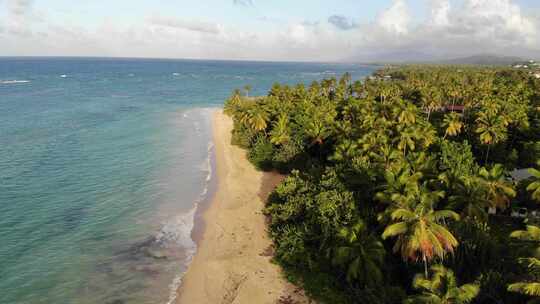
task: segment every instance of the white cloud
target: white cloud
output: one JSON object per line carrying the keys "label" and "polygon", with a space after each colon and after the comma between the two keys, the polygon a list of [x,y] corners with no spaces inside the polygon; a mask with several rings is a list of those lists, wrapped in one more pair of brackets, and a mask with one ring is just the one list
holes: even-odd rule
{"label": "white cloud", "polygon": [[31,0],[6,0],[4,3],[7,13],[6,20],[4,21],[3,28],[4,26],[9,34],[26,37],[31,36],[32,32],[31,29],[31,24],[33,23],[35,16],[33,16],[33,9],[32,11],[33,1]]}
{"label": "white cloud", "polygon": [[214,23],[200,21],[194,20],[185,20],[177,18],[168,17],[160,16],[153,16],[148,20],[151,24],[155,25],[187,30],[212,34],[216,34],[219,33],[220,28],[218,24]]}
{"label": "white cloud", "polygon": [[[429,0],[426,19],[413,22],[407,0],[395,0],[369,24],[343,16],[330,14],[327,20],[303,21],[276,20],[271,16],[264,19],[254,16],[252,22],[260,22],[261,27],[238,27],[209,20],[187,19],[176,16],[150,15],[137,24],[120,23],[114,19],[103,19],[100,25],[94,28],[86,28],[76,24],[59,24],[34,9],[30,0],[0,0],[0,7],[6,4],[7,20],[0,20],[0,55],[75,55],[208,58],[227,59],[308,60],[324,61],[350,59],[358,60],[405,59],[423,59],[435,57],[454,57],[488,52],[509,55],[527,56],[531,54],[540,54],[540,15],[527,15],[513,0],[463,0],[461,5],[450,5],[451,0]],[[251,5],[253,1],[236,1],[242,3]]]}
{"label": "white cloud", "polygon": [[446,26],[449,24],[450,2],[449,0],[431,0],[431,16],[429,22],[430,23],[435,26]]}
{"label": "white cloud", "polygon": [[253,0],[233,0],[233,2],[235,5],[248,6],[252,6],[254,5]]}
{"label": "white cloud", "polygon": [[28,14],[32,7],[33,1],[31,0],[8,0],[6,1],[8,10],[11,15],[19,16]]}
{"label": "white cloud", "polygon": [[409,11],[407,5],[404,0],[394,0],[392,5],[380,14],[377,19],[377,24],[389,32],[393,32],[399,34],[407,34],[409,25],[411,19]]}

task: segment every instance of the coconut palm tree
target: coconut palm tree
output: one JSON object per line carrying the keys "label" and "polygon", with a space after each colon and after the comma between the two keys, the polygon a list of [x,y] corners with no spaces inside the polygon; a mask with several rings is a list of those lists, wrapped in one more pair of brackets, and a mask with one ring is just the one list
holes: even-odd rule
{"label": "coconut palm tree", "polygon": [[537,247],[534,252],[532,257],[519,259],[520,261],[526,263],[531,276],[536,279],[529,281],[513,283],[508,286],[509,291],[515,292],[531,296],[540,297],[540,283],[537,278],[540,277],[540,246],[537,245],[540,244],[540,228],[529,224],[525,230],[519,230],[512,232],[510,236],[524,241],[533,242]]}
{"label": "coconut palm tree", "polygon": [[487,169],[484,167],[481,168],[478,173],[482,183],[486,189],[487,198],[490,202],[492,206],[497,208],[504,209],[508,207],[510,203],[511,198],[515,197],[516,193],[509,182],[506,180],[504,167],[500,164],[495,164],[491,169]]}
{"label": "coconut palm tree", "polygon": [[449,206],[454,210],[460,210],[462,218],[467,218],[479,220],[484,222],[487,221],[487,217],[486,208],[491,205],[486,196],[486,189],[482,183],[481,180],[474,176],[463,176],[453,181],[454,194],[449,197]]}
{"label": "coconut palm tree", "polygon": [[299,124],[302,125],[305,134],[307,138],[311,141],[311,145],[322,145],[327,138],[332,134],[332,130],[334,121],[336,114],[335,109],[331,108],[329,104],[318,106],[311,104],[306,104],[306,114],[301,116]]}
{"label": "coconut palm tree", "polygon": [[242,103],[242,98],[239,89],[235,90],[231,97],[225,102],[224,109],[224,113],[228,115],[233,115],[237,114]]}
{"label": "coconut palm tree", "polygon": [[502,118],[496,112],[490,111],[484,111],[479,113],[476,122],[477,126],[475,132],[479,134],[480,143],[481,142],[487,146],[485,161],[487,164],[489,156],[489,151],[491,146],[498,143],[503,140],[506,136],[506,127],[504,122]]}
{"label": "coconut palm tree", "polygon": [[417,111],[415,106],[411,104],[409,104],[398,110],[400,110],[400,112],[398,120],[399,123],[407,125],[411,125],[416,123],[416,117]]}
{"label": "coconut palm tree", "polygon": [[391,209],[390,217],[394,223],[387,226],[382,235],[383,239],[391,238],[395,237],[394,252],[400,252],[403,259],[408,260],[417,261],[421,260],[424,264],[426,276],[427,278],[427,266],[430,261],[437,257],[443,259],[447,253],[452,253],[458,244],[457,240],[445,226],[444,223],[446,219],[459,220],[459,215],[453,211],[449,210],[435,210],[435,205],[444,195],[444,191],[431,191],[423,184],[417,192],[408,193],[404,196],[405,202]]}
{"label": "coconut palm tree", "polygon": [[349,282],[358,281],[364,284],[369,285],[376,284],[382,281],[382,274],[381,267],[384,261],[385,251],[383,244],[376,236],[369,234],[366,224],[361,219],[351,227],[344,228],[339,231],[338,238],[341,242],[333,249],[332,264],[340,266],[344,266],[346,270],[346,277]]}
{"label": "coconut palm tree", "polygon": [[[527,170],[533,177],[534,180],[527,186],[527,190],[531,192],[531,197],[535,200],[539,202],[540,202],[540,170],[535,168],[531,168]],[[538,160],[537,163],[538,168],[540,168],[540,160]]]}
{"label": "coconut palm tree", "polygon": [[429,122],[431,114],[431,113],[442,106],[441,95],[440,91],[433,86],[429,86],[422,89],[421,90],[422,96],[421,100],[422,102],[422,106],[427,113],[427,119]]}
{"label": "coconut palm tree", "polygon": [[409,205],[409,201],[410,195],[407,193],[416,193],[420,191],[418,182],[423,176],[421,172],[413,172],[409,167],[402,163],[398,164],[392,168],[388,168],[385,172],[384,176],[385,180],[385,184],[383,184],[382,191],[375,194],[375,199],[379,201],[395,207],[400,207],[407,208]]}
{"label": "coconut palm tree", "polygon": [[448,135],[451,136],[455,136],[462,132],[463,126],[463,124],[459,115],[459,114],[452,112],[453,113],[446,114],[443,121],[443,125],[445,128],[445,133],[444,137],[445,139]]}
{"label": "coconut palm tree", "polygon": [[251,85],[245,85],[244,88],[244,92],[245,90],[246,97],[249,97],[249,93],[252,89]]}
{"label": "coconut palm tree", "polygon": [[273,123],[273,127],[270,133],[270,140],[272,143],[277,145],[286,143],[290,140],[289,117],[285,113],[281,113],[278,117]]}
{"label": "coconut palm tree", "polygon": [[470,303],[479,293],[480,289],[478,285],[474,284],[466,284],[459,286],[453,271],[441,265],[435,265],[431,267],[432,276],[429,278],[418,273],[413,280],[413,287],[421,292],[419,295],[412,296],[405,300],[404,303],[409,304],[418,304],[422,303],[429,304],[463,304]]}
{"label": "coconut palm tree", "polygon": [[269,115],[267,111],[262,107],[252,103],[248,109],[243,112],[241,117],[239,121],[253,130],[258,132],[263,131],[267,128],[267,123],[269,119]]}

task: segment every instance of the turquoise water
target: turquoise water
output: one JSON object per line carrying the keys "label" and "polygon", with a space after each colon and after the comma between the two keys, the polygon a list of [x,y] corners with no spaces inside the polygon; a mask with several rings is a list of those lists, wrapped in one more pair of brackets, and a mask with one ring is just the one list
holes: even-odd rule
{"label": "turquoise water", "polygon": [[212,182],[210,114],[213,108],[220,106],[233,89],[249,84],[253,87],[252,95],[264,94],[275,81],[285,83],[309,82],[348,71],[357,79],[369,74],[374,68],[348,64],[314,64],[167,60],[43,58],[0,58],[0,303],[167,303],[173,299],[174,290],[197,248],[190,235],[197,203],[206,199],[208,185]]}

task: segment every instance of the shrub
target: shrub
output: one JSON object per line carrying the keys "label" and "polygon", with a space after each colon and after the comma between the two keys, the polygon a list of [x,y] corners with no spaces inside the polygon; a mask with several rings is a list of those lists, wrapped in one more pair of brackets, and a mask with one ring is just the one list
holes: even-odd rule
{"label": "shrub", "polygon": [[301,158],[304,152],[301,144],[295,141],[290,141],[275,148],[273,159],[274,167],[281,172],[287,172],[295,168],[300,168],[303,162]]}
{"label": "shrub", "polygon": [[265,171],[272,169],[273,146],[265,137],[259,136],[255,141],[249,151],[248,157],[251,163],[253,163],[257,169]]}

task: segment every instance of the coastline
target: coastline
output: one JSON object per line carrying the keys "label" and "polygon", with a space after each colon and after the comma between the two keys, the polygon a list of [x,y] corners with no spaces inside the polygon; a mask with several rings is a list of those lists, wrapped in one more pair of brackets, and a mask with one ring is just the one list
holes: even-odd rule
{"label": "coastline", "polygon": [[247,159],[245,151],[230,144],[231,138],[232,120],[222,113],[222,109],[213,112],[212,123],[216,177],[216,187],[209,204],[203,207],[200,214],[198,231],[194,233],[194,239],[199,246],[177,292],[176,303],[276,303],[281,299],[294,299],[296,303],[309,303],[298,288],[284,280],[279,266],[271,263],[271,257],[267,253],[272,244],[267,235],[265,217],[262,213],[266,197],[282,178],[275,173],[263,173],[256,170]]}

